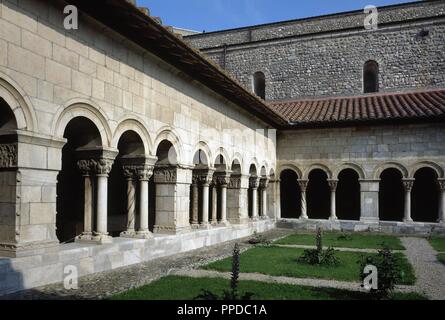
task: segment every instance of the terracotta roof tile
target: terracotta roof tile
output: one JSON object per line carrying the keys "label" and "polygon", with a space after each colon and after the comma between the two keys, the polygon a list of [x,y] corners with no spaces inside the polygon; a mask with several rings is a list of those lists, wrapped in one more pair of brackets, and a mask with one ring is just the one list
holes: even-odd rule
{"label": "terracotta roof tile", "polygon": [[292,101],[277,101],[269,102],[269,108],[285,119],[289,122],[289,127],[343,124],[352,123],[382,122],[408,120],[409,121],[440,120],[445,119],[445,89],[436,89],[411,92],[387,93],[381,93],[362,95],[362,96],[304,99]]}

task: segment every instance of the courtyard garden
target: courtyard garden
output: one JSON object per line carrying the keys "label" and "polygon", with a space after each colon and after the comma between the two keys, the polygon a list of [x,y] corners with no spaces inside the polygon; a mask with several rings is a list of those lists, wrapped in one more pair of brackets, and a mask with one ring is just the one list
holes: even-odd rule
{"label": "courtyard garden", "polygon": [[[405,255],[405,248],[400,239],[394,236],[336,232],[319,233],[304,233],[292,234],[274,241],[267,240],[261,235],[255,235],[248,241],[253,245],[231,257],[205,264],[193,270],[193,275],[186,271],[162,278],[148,285],[113,296],[112,299],[125,300],[141,299],[146,300],[185,300],[198,299],[211,300],[216,299],[220,300],[227,299],[227,294],[233,290],[234,276],[236,277],[236,299],[243,299],[243,295],[256,300],[361,300],[376,299],[368,292],[363,291],[361,284],[364,277],[363,267],[370,263],[379,264],[378,270],[386,270],[382,280],[379,273],[379,282],[384,281],[391,282],[384,298],[394,300],[413,300],[426,299],[425,296],[410,289],[416,282],[415,271]],[[443,238],[431,238],[430,243],[437,251],[442,250],[444,243]],[[444,263],[445,253],[438,256]],[[297,281],[307,281],[301,285]],[[397,291],[395,287],[405,288]]]}
{"label": "courtyard garden", "polygon": [[445,264],[445,238],[433,237],[429,240],[429,241],[432,247],[438,252],[438,256],[437,257],[440,262],[444,264]]}

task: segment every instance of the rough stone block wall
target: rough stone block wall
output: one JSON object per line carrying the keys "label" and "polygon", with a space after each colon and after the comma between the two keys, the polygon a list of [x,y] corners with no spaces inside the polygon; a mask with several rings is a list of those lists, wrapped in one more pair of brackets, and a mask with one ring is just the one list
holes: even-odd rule
{"label": "rough stone block wall", "polygon": [[[252,75],[259,70],[266,75],[266,99],[273,100],[299,98],[309,96],[354,95],[363,93],[363,66],[366,61],[373,60],[379,62],[380,74],[380,91],[386,92],[424,88],[445,87],[445,2],[437,1],[395,7],[390,9],[382,9],[379,16],[380,27],[377,31],[364,30],[363,23],[366,16],[363,12],[269,25],[254,27],[238,30],[205,34],[188,37],[188,41],[199,48],[218,63],[222,65],[248,88],[252,90]],[[421,30],[429,30],[429,35],[423,39],[417,36]],[[225,56],[222,44],[228,44]]]}

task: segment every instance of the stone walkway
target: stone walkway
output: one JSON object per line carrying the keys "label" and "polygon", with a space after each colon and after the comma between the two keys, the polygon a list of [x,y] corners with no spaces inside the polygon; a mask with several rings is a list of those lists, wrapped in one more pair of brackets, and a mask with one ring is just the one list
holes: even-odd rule
{"label": "stone walkway", "polygon": [[[233,249],[235,243],[239,243],[241,252],[253,247],[247,243],[248,238],[232,241],[168,257],[162,258],[136,265],[117,269],[110,271],[86,276],[79,279],[79,290],[65,290],[62,284],[50,285],[21,292],[5,296],[0,296],[0,299],[60,299],[69,300],[74,299],[78,300],[87,299],[103,299],[109,296],[148,284],[153,281],[170,274],[177,270],[195,268],[231,256]],[[276,240],[294,232],[293,230],[274,229],[263,234],[268,240]]]}
{"label": "stone walkway", "polygon": [[413,266],[417,278],[416,287],[418,291],[424,294],[431,299],[438,300],[445,300],[445,266],[437,260],[437,252],[434,250],[426,239],[416,238],[402,238],[402,243],[407,249],[405,253],[409,261]]}

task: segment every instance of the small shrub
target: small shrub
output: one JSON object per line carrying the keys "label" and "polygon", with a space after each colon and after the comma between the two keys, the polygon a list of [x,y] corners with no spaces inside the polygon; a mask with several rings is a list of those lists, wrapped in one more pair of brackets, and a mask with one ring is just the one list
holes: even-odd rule
{"label": "small shrub", "polygon": [[397,258],[388,246],[384,245],[383,249],[380,249],[377,256],[367,256],[363,258],[360,262],[361,268],[360,267],[361,272],[360,276],[363,281],[367,275],[363,273],[364,268],[368,265],[372,265],[376,267],[378,272],[378,289],[371,289],[370,293],[373,299],[381,300],[390,298],[393,291],[397,282],[401,279],[402,273],[400,264]]}
{"label": "small shrub", "polygon": [[246,301],[247,300],[251,300],[254,294],[249,292],[245,293],[241,298],[238,293],[238,289],[240,268],[240,253],[239,246],[236,242],[233,252],[232,257],[232,270],[231,275],[230,290],[224,290],[222,296],[218,296],[217,294],[210,292],[212,291],[202,289],[200,294],[193,300],[224,300],[229,301],[242,300]]}
{"label": "small shrub", "polygon": [[351,235],[344,232],[342,232],[337,238],[337,240],[342,241],[352,241],[353,239]]}
{"label": "small shrub", "polygon": [[260,245],[269,246],[271,243],[271,241],[267,239],[264,235],[260,234],[259,234],[255,231],[251,239],[248,240],[248,243],[254,245]]}
{"label": "small shrub", "polygon": [[303,255],[299,257],[297,261],[301,263],[307,263],[305,264],[315,265],[334,266],[339,264],[339,260],[335,255],[337,251],[330,247],[326,250],[323,250],[322,241],[322,233],[321,228],[318,228],[316,238],[316,249],[308,249],[304,250]]}

